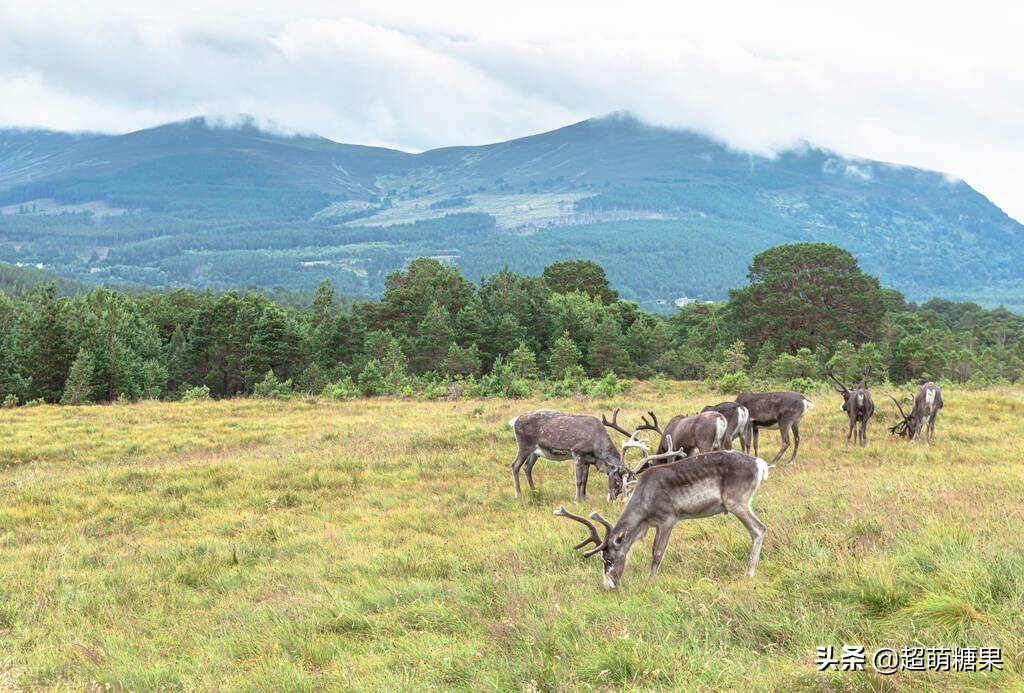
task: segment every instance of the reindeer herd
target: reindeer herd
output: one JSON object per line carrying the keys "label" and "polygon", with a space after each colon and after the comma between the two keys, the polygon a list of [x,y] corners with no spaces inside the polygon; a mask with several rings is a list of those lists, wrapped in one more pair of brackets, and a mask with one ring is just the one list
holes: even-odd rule
{"label": "reindeer herd", "polygon": [[[614,589],[619,584],[631,546],[653,526],[655,533],[650,577],[656,577],[673,528],[678,521],[729,513],[737,517],[751,536],[752,544],[745,575],[754,576],[767,526],[755,516],[751,504],[758,487],[792,444],[790,464],[794,462],[800,443],[799,422],[814,404],[798,392],[741,393],[735,400],[705,407],[699,414],[674,416],[663,428],[652,410],[631,431],[618,423],[618,408],[609,419],[544,409],[527,412],[510,420],[518,448],[512,467],[516,495],[522,495],[519,476],[522,470],[531,490],[536,490],[531,471],[538,458],[574,461],[577,503],[585,500],[590,466],[608,475],[607,500],[626,498],[626,505],[614,525],[594,511],[588,519],[560,507],[553,514],[584,524],[590,536],[572,548],[579,549],[593,543],[583,554],[584,558],[601,553],[605,587]],[[902,420],[889,427],[891,433],[929,444],[933,436],[935,419],[942,406],[941,390],[930,381],[920,387],[908,415],[894,397]],[[867,387],[867,372],[855,389],[848,388],[829,367],[826,373],[843,399],[841,410],[850,418],[847,439],[866,446],[868,422],[876,408]],[[782,445],[770,464],[757,455],[760,428],[779,429]],[[625,464],[626,453],[634,447],[643,451],[643,457],[634,469]],[[646,431],[660,436],[656,452],[651,453],[647,438],[638,437]],[[619,447],[611,440],[610,428],[627,438]],[[738,438],[742,452],[733,451],[733,441]],[[603,537],[593,522],[604,526]]]}

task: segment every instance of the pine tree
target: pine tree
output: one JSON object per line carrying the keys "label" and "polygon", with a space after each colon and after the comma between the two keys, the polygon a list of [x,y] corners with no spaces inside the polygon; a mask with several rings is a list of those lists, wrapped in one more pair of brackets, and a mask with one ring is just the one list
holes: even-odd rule
{"label": "pine tree", "polygon": [[92,401],[92,394],[93,388],[91,381],[94,375],[93,370],[94,358],[86,348],[81,347],[77,356],[70,369],[63,393],[60,402],[64,404],[76,405]]}
{"label": "pine tree", "polygon": [[18,365],[17,369],[29,382],[26,399],[42,398],[48,402],[58,402],[63,393],[65,380],[71,364],[71,358],[68,340],[68,315],[66,299],[58,299],[56,295],[56,284],[50,283],[36,291],[20,308],[18,318],[22,328],[18,334],[19,340],[15,348],[15,359]]}
{"label": "pine tree", "polygon": [[581,364],[583,354],[566,330],[555,342],[548,356],[548,373],[555,377],[561,377],[572,368]]}

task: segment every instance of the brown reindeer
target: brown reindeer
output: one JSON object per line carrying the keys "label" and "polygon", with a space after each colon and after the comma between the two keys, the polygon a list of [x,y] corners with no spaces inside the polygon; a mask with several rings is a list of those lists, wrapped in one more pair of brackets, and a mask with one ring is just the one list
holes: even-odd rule
{"label": "brown reindeer", "polygon": [[[630,549],[652,527],[656,528],[650,576],[655,577],[663,560],[672,530],[679,520],[701,518],[723,513],[734,514],[749,532],[753,543],[745,573],[745,577],[753,577],[767,527],[755,515],[751,506],[754,495],[760,484],[768,475],[769,466],[764,460],[734,451],[714,451],[673,463],[653,465],[641,475],[632,496],[614,526],[594,511],[589,517],[606,527],[603,539],[591,522],[560,507],[554,514],[572,519],[587,526],[591,536],[573,547],[578,549],[592,542],[595,546],[584,552],[584,557],[602,553],[604,587],[612,589],[619,585]],[[671,456],[674,451],[645,457],[644,464],[655,458]]]}
{"label": "brown reindeer", "polygon": [[621,450],[615,447],[601,420],[589,415],[568,414],[548,409],[540,409],[522,414],[509,422],[514,431],[518,449],[512,468],[516,494],[521,495],[519,472],[523,470],[531,490],[536,489],[532,476],[532,469],[538,457],[556,460],[573,459],[575,464],[576,501],[585,500],[590,465],[609,475],[608,497],[611,501],[620,495],[635,475],[622,461],[625,448],[638,445],[632,438]]}
{"label": "brown reindeer", "polygon": [[758,453],[759,428],[779,428],[782,441],[782,446],[771,463],[774,467],[790,444],[790,431],[792,431],[794,449],[789,464],[793,463],[799,447],[800,438],[798,423],[807,411],[815,405],[801,394],[796,392],[771,392],[767,393],[744,393],[737,396],[735,401],[748,409],[755,457]]}

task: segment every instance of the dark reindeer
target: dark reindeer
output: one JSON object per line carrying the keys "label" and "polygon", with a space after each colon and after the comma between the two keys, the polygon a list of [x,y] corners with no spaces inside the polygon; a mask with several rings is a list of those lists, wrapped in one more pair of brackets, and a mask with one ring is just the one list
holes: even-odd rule
{"label": "dark reindeer", "polygon": [[521,496],[519,473],[522,468],[532,491],[536,489],[532,476],[532,469],[538,457],[559,461],[573,458],[575,464],[576,502],[585,500],[590,465],[609,475],[608,499],[613,500],[621,494],[635,474],[622,462],[625,448],[637,444],[632,438],[621,451],[615,447],[601,420],[589,415],[569,414],[547,409],[540,409],[523,414],[510,420],[509,424],[514,430],[518,451],[512,466],[516,495]]}
{"label": "dark reindeer", "polygon": [[[790,445],[789,434],[792,430],[794,449],[789,463],[792,464],[798,451],[800,439],[798,424],[805,412],[814,406],[812,402],[799,393],[785,391],[764,393],[744,393],[737,396],[735,401],[748,409],[749,415],[748,425],[752,431],[754,455],[758,456],[759,428],[779,429],[782,442],[782,446],[771,463],[772,467],[776,464]],[[749,446],[744,451],[749,452]]]}
{"label": "dark reindeer", "polygon": [[857,388],[852,391],[835,376],[832,367],[828,366],[826,370],[827,375],[840,386],[836,390],[843,398],[842,411],[846,412],[849,418],[849,427],[846,444],[847,448],[856,428],[856,442],[863,446],[866,446],[866,429],[868,421],[874,413],[875,406],[872,398],[867,389],[867,383],[868,373],[864,373],[861,381]]}
{"label": "dark reindeer", "polygon": [[943,405],[941,390],[935,383],[929,381],[922,385],[913,401],[913,407],[909,415],[905,413],[900,404],[892,395],[888,395],[896,403],[903,420],[890,427],[890,432],[896,434],[909,437],[912,442],[916,442],[920,439],[923,431],[925,445],[929,445],[933,436],[936,417]]}
{"label": "dark reindeer", "polygon": [[721,443],[721,449],[733,449],[732,443],[736,438],[740,438],[741,446],[744,452],[749,452],[750,446],[750,440],[745,436],[749,432],[748,425],[749,413],[746,407],[731,401],[703,407],[702,412],[716,411],[724,415],[727,421],[727,427]]}
{"label": "dark reindeer", "polygon": [[[630,549],[652,527],[656,528],[650,577],[656,576],[663,559],[673,527],[679,520],[709,517],[721,513],[730,513],[736,516],[748,530],[753,542],[745,574],[748,578],[754,576],[766,528],[751,509],[752,499],[761,482],[768,476],[769,467],[764,460],[734,451],[714,451],[674,463],[654,465],[641,475],[632,496],[614,526],[595,511],[589,517],[602,524],[606,530],[603,540],[591,522],[560,507],[554,514],[572,519],[587,526],[591,536],[573,547],[578,549],[592,542],[595,546],[584,552],[585,558],[600,552],[602,556],[605,588],[613,589],[619,585]],[[651,459],[671,456],[673,451],[645,457],[644,465]]]}
{"label": "dark reindeer", "polygon": [[[689,416],[678,415],[672,418],[663,429],[658,425],[657,419],[653,411],[649,411],[650,423],[646,417],[641,417],[643,423],[637,427],[636,431],[649,430],[657,432],[662,438],[657,451],[658,455],[668,452],[671,445],[677,451],[677,455],[670,455],[663,459],[670,462],[700,453],[720,449],[728,424],[726,417],[718,412],[707,412]],[[635,470],[638,474],[652,464],[653,456],[640,464]]]}

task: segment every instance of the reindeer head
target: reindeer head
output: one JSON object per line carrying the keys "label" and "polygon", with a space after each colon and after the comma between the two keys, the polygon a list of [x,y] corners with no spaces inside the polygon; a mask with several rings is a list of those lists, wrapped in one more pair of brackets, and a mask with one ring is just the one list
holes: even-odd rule
{"label": "reindeer head", "polygon": [[619,584],[626,562],[628,551],[623,550],[624,540],[623,532],[618,534],[612,538],[613,526],[597,512],[591,512],[590,518],[599,522],[605,527],[605,536],[601,539],[594,524],[585,518],[568,511],[561,505],[553,514],[574,520],[583,524],[588,528],[590,536],[572,548],[578,549],[592,542],[595,546],[583,552],[585,558],[600,552],[602,557],[604,586],[608,589],[615,589]]}
{"label": "reindeer head", "polygon": [[612,428],[627,436],[628,440],[624,442],[619,454],[620,466],[609,474],[608,500],[611,501],[623,496],[627,500],[638,480],[638,475],[625,462],[626,451],[632,448],[640,448],[646,456],[649,452],[648,439],[637,439],[640,428],[631,433],[617,424],[618,407],[613,413],[612,419],[609,423],[603,413],[601,418],[603,424],[607,427]]}
{"label": "reindeer head", "polygon": [[912,409],[909,415],[905,413],[899,401],[891,395],[889,395],[896,405],[903,420],[898,422],[889,428],[891,434],[897,434],[903,437],[913,438],[919,424],[919,421],[916,409]]}
{"label": "reindeer head", "polygon": [[622,497],[627,501],[638,480],[637,474],[627,466],[624,463],[622,468],[613,472],[608,478],[608,494],[607,499],[610,501]]}

